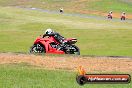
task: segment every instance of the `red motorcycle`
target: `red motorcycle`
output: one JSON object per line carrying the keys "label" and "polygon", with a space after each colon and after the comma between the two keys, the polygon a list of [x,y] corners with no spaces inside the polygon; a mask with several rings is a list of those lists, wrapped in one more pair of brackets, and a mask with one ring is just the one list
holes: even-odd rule
{"label": "red motorcycle", "polygon": [[64,41],[65,43],[63,45],[56,41],[54,37],[50,36],[52,37],[46,37],[42,38],[40,35],[35,41],[33,45],[30,49],[30,53],[45,53],[60,54],[73,54],[80,55],[80,51],[79,48],[74,44],[78,41],[77,40],[76,38],[72,38],[66,39]]}
{"label": "red motorcycle", "polygon": [[125,16],[121,16],[121,20],[125,20],[127,18]]}
{"label": "red motorcycle", "polygon": [[108,16],[108,19],[112,19],[113,18],[111,14],[108,14],[107,18]]}

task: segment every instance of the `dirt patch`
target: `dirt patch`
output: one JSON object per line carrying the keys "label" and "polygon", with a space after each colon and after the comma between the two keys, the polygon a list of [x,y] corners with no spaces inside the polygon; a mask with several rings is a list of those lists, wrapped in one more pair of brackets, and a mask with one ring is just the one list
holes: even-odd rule
{"label": "dirt patch", "polygon": [[92,72],[96,73],[99,72],[131,72],[132,70],[132,59],[130,58],[120,58],[104,57],[75,57],[71,56],[67,57],[68,56],[61,57],[45,56],[39,56],[31,55],[19,54],[5,53],[1,53],[0,56],[0,64],[13,63],[22,63],[22,62],[37,66],[41,66],[42,68],[51,69],[61,69],[68,70],[77,71],[78,66],[82,65],[86,70],[86,71],[91,73]]}

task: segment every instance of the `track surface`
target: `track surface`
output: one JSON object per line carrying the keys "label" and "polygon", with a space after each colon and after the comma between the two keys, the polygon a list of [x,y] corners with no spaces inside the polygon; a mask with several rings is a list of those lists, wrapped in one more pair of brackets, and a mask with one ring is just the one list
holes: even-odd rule
{"label": "track surface", "polygon": [[37,55],[22,54],[6,53],[0,53],[0,64],[17,63],[25,63],[36,66],[40,66],[41,68],[48,69],[61,69],[66,70],[77,71],[78,66],[83,66],[86,71],[91,73],[92,72],[96,73],[105,72],[131,72],[132,70],[132,59],[130,58],[121,58],[115,57],[117,58],[107,57],[84,57],[78,56],[80,57],[68,56],[53,56],[55,57],[51,56],[38,55],[36,56]]}
{"label": "track surface", "polygon": [[[77,17],[89,19],[103,20],[108,20],[106,16],[108,15],[106,13],[104,16],[90,15],[89,16],[90,13],[86,15],[87,14],[83,14],[71,13],[64,13],[61,15],[70,16]],[[60,14],[59,11],[55,11],[51,10],[53,11],[44,9],[36,8],[30,8],[24,7],[16,6],[16,8],[20,8],[28,10],[33,10],[42,12],[52,14]],[[125,21],[125,22],[130,23],[132,23],[132,16],[127,17],[130,18]],[[123,22],[118,18],[119,19],[115,18],[112,20],[110,21],[117,22]],[[118,16],[117,15],[117,17],[118,17]]]}

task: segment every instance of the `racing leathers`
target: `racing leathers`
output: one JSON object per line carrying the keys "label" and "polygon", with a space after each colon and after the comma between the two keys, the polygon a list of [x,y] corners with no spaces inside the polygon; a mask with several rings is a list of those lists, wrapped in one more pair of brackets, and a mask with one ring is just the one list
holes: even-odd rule
{"label": "racing leathers", "polygon": [[65,38],[58,33],[57,32],[53,32],[55,33],[45,34],[44,33],[43,38],[47,36],[50,36],[48,37],[53,36],[54,37],[56,41],[60,43],[59,46],[61,46],[61,48],[65,46],[65,41],[64,43]]}

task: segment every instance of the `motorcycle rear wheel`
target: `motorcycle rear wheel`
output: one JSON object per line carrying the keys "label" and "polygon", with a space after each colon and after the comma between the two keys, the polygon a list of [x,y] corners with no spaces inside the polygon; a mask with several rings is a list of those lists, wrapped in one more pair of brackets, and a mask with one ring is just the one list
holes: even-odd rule
{"label": "motorcycle rear wheel", "polygon": [[80,55],[80,50],[77,46],[73,45],[71,46],[76,49],[74,50],[76,51],[67,51],[66,49],[65,53],[67,54],[71,54]]}

